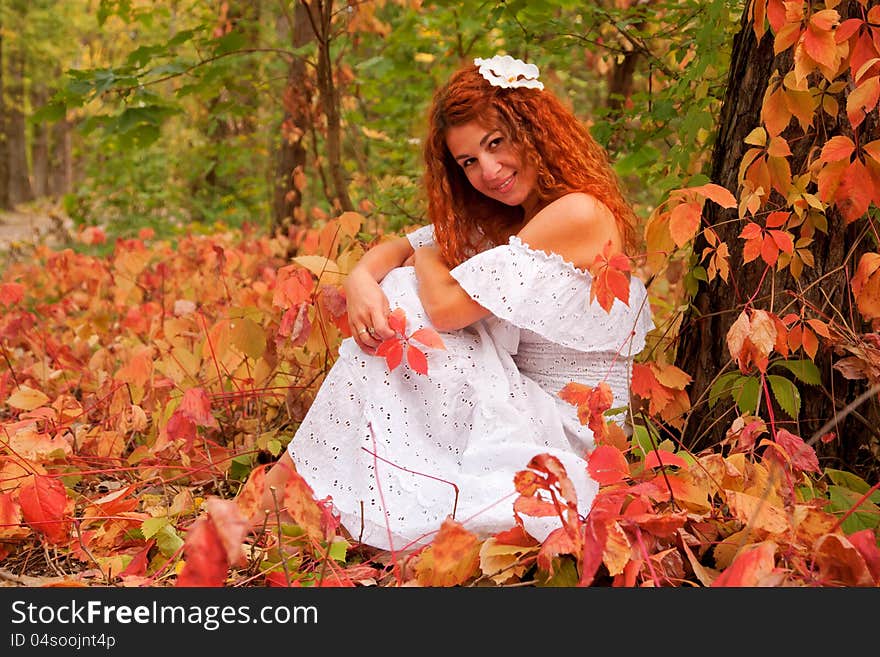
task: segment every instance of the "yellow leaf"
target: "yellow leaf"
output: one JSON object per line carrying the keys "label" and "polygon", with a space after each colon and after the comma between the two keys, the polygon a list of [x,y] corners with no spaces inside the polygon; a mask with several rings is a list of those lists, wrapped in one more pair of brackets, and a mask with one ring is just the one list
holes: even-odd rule
{"label": "yellow leaf", "polygon": [[529,559],[525,561],[524,557],[539,550],[540,546],[523,546],[500,543],[494,538],[489,538],[483,542],[479,554],[481,572],[498,584],[504,584],[513,579],[521,577],[532,564]]}
{"label": "yellow leaf", "polygon": [[306,255],[296,257],[293,260],[314,274],[319,278],[320,283],[333,284],[340,284],[344,279],[344,275],[340,270],[335,261],[319,255]]}
{"label": "yellow leaf", "polygon": [[41,391],[31,388],[26,385],[22,385],[8,398],[7,403],[11,406],[23,410],[32,410],[48,403],[49,397]]}

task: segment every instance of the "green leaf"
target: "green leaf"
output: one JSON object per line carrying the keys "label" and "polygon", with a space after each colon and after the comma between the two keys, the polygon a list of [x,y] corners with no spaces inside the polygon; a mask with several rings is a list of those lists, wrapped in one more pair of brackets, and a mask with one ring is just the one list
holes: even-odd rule
{"label": "green leaf", "polygon": [[29,117],[29,121],[33,124],[38,124],[44,122],[55,122],[65,117],[67,109],[66,103],[59,101],[53,101],[40,108]]}
{"label": "green leaf", "polygon": [[790,380],[784,377],[776,375],[768,375],[767,378],[774,396],[782,409],[793,419],[797,419],[799,413],[801,402],[799,390],[795,384]]}
{"label": "green leaf", "polygon": [[340,562],[345,562],[347,551],[349,545],[347,541],[343,539],[344,540],[338,540],[331,543],[329,549],[329,557]]}
{"label": "green leaf", "polygon": [[214,56],[239,50],[246,44],[246,37],[244,33],[239,31],[233,31],[215,40]]}
{"label": "green leaf", "polygon": [[725,373],[718,377],[714,384],[710,388],[708,401],[710,408],[714,408],[719,399],[727,394],[732,394],[733,385],[738,379],[743,378],[739,372],[735,371]]}
{"label": "green leaf", "polygon": [[733,387],[732,394],[741,412],[751,414],[756,412],[760,390],[760,382],[758,378],[743,376]]}
{"label": "green leaf", "polygon": [[167,517],[158,517],[145,520],[141,526],[145,539],[154,538],[161,553],[166,557],[170,557],[176,553],[183,545],[184,541],[177,533]]}
{"label": "green leaf", "polygon": [[806,359],[799,359],[797,360],[782,360],[774,362],[770,367],[779,366],[789,370],[796,378],[805,383],[812,385],[817,385],[821,384],[821,374],[818,368],[812,360]]}
{"label": "green leaf", "polygon": [[[840,470],[829,468],[825,468],[824,472],[834,484],[844,487],[861,495],[865,494],[871,487],[864,479],[852,473]],[[880,505],[880,490],[876,490],[868,497],[872,501]]]}
{"label": "green leaf", "polygon": [[[846,534],[851,534],[864,529],[874,529],[880,526],[880,507],[869,500],[865,500],[859,506],[840,526]],[[829,493],[830,501],[825,510],[838,515],[848,513],[862,496],[850,490],[839,486],[829,486]]]}

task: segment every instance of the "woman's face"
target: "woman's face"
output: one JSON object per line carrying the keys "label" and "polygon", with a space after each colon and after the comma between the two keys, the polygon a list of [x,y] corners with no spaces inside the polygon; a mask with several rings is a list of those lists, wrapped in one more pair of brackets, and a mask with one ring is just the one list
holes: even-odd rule
{"label": "woman's face", "polygon": [[528,210],[534,204],[536,195],[536,172],[534,166],[525,162],[514,147],[506,132],[498,128],[488,128],[475,121],[448,128],[446,135],[446,144],[454,159],[463,170],[471,185],[482,194],[511,206],[522,205]]}

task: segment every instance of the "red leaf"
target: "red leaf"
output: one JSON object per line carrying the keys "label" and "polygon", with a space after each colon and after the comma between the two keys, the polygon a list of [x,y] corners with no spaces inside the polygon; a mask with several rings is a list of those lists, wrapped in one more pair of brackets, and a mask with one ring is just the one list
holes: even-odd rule
{"label": "red leaf", "polygon": [[880,550],[877,545],[875,531],[869,528],[865,528],[848,536],[850,543],[860,552],[863,559],[876,584],[880,586]]}
{"label": "red leaf", "polygon": [[70,524],[66,519],[67,494],[64,485],[57,479],[41,475],[34,475],[33,482],[22,487],[19,494],[19,501],[25,521],[35,531],[43,535],[52,543],[61,543],[68,539]]}
{"label": "red leaf", "polygon": [[391,312],[388,318],[388,323],[390,327],[401,335],[406,335],[406,318],[405,311],[401,308],[397,308]]}
{"label": "red leaf", "polygon": [[206,427],[218,427],[217,421],[211,413],[211,401],[207,392],[201,387],[189,388],[185,393],[178,409],[182,413],[198,425]]}
{"label": "red leaf", "polygon": [[437,331],[429,327],[424,327],[414,332],[409,339],[413,339],[429,347],[439,349],[446,349],[445,345]]}
{"label": "red leaf", "polygon": [[195,520],[187,533],[184,545],[185,564],[177,579],[176,587],[222,587],[225,582],[229,567],[225,549],[214,525],[209,516],[203,516]]}
{"label": "red leaf", "polygon": [[687,462],[681,457],[665,450],[652,450],[646,456],[644,464],[644,468],[652,468],[666,466],[687,467]]}
{"label": "red leaf", "polygon": [[244,540],[249,530],[249,524],[236,502],[212,496],[207,499],[206,508],[226,553],[227,563],[238,566],[244,565],[246,556],[243,547]]}
{"label": "red leaf", "polygon": [[150,539],[143,548],[136,553],[124,570],[120,573],[120,577],[133,576],[137,577],[145,575],[148,565],[148,555],[150,551],[156,544],[156,539]]}
{"label": "red leaf", "polygon": [[0,286],[0,302],[7,308],[19,302],[23,297],[25,289],[23,285],[16,283],[5,283]]}
{"label": "red leaf", "polygon": [[410,344],[407,345],[406,353],[408,365],[415,371],[423,375],[427,375],[428,367],[427,359],[424,353],[416,347]]}
{"label": "red leaf", "polygon": [[786,454],[789,458],[792,466],[795,470],[821,473],[817,456],[814,449],[808,445],[799,437],[791,433],[785,429],[779,429],[776,435],[776,442]]}
{"label": "red leaf", "polygon": [[389,368],[392,371],[401,363],[403,355],[403,341],[395,337],[382,342],[377,349],[376,354],[385,358]]}
{"label": "red leaf", "polygon": [[619,482],[630,476],[629,466],[623,453],[617,448],[607,445],[600,445],[593,450],[589,456],[588,465],[589,474],[601,485],[607,485]]}

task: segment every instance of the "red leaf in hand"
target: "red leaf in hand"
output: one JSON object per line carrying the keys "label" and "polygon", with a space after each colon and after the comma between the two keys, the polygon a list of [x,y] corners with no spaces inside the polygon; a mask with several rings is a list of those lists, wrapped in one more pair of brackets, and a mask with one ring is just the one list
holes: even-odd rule
{"label": "red leaf in hand", "polygon": [[427,367],[428,369],[427,359],[424,353],[416,347],[410,344],[408,344],[406,349],[407,361],[410,367],[417,372],[423,375],[427,375]]}
{"label": "red leaf in hand", "polygon": [[209,516],[203,516],[195,520],[187,533],[184,545],[185,563],[176,582],[176,587],[223,587],[229,568],[225,549],[214,524]]}
{"label": "red leaf in hand", "polygon": [[409,339],[413,339],[429,347],[439,349],[446,349],[445,345],[440,336],[433,328],[425,327],[414,332]]}
{"label": "red leaf in hand", "polygon": [[66,519],[67,494],[64,485],[58,480],[48,476],[34,475],[33,482],[22,487],[19,494],[19,502],[25,521],[35,531],[43,535],[52,543],[61,543],[68,539],[70,524]]}
{"label": "red leaf in hand", "polygon": [[609,445],[599,445],[589,454],[588,467],[589,474],[601,485],[607,485],[617,483],[630,476],[629,466],[623,453],[618,449]]}
{"label": "red leaf in hand", "polygon": [[385,358],[389,368],[392,371],[401,363],[403,355],[403,341],[395,337],[386,340],[381,343],[377,349],[376,354]]}
{"label": "red leaf in hand", "polygon": [[388,323],[390,327],[401,335],[406,335],[406,316],[404,310],[398,307],[391,312],[388,318]]}

